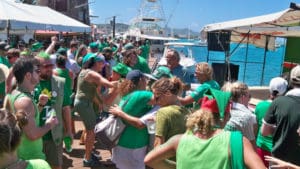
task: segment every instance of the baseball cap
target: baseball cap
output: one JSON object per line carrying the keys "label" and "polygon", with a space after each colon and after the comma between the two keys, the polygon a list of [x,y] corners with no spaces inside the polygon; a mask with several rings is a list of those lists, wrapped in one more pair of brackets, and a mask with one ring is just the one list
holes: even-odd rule
{"label": "baseball cap", "polygon": [[152,75],[156,78],[159,79],[163,77],[172,78],[173,76],[171,73],[170,69],[168,67],[164,66],[161,66],[159,67],[154,71]]}
{"label": "baseball cap", "polygon": [[124,47],[125,51],[126,50],[134,49],[134,45],[131,43],[127,43]]}
{"label": "baseball cap", "polygon": [[43,46],[43,44],[39,42],[35,42],[37,43],[32,44],[31,49],[31,51],[35,52],[42,48]]}
{"label": "baseball cap", "polygon": [[0,50],[5,50],[5,51],[9,49],[8,46],[9,46],[6,42],[2,41],[0,43]]}
{"label": "baseball cap", "polygon": [[111,48],[109,47],[105,47],[102,51],[102,53],[112,53],[113,52]]}
{"label": "baseball cap", "polygon": [[300,85],[300,65],[298,65],[294,67],[291,71],[291,73],[290,77],[291,81],[293,84],[297,84]]}
{"label": "baseball cap", "polygon": [[67,56],[67,49],[65,48],[61,48],[63,47],[59,48],[56,52],[57,53],[64,56]]}
{"label": "baseball cap", "polygon": [[274,77],[276,78],[272,78],[269,85],[269,89],[271,93],[275,91],[277,91],[279,95],[281,95],[286,91],[288,84],[288,82],[284,79],[281,77]]}
{"label": "baseball cap", "polygon": [[137,84],[142,77],[145,77],[150,78],[154,80],[158,80],[150,74],[143,73],[139,70],[131,70],[131,72],[130,70],[126,76],[126,79],[130,80],[134,83]]}
{"label": "baseball cap", "polygon": [[82,64],[84,64],[88,61],[93,58],[95,58],[95,62],[100,62],[105,60],[104,56],[100,55],[99,55],[96,53],[88,53],[83,57]]}
{"label": "baseball cap", "polygon": [[117,73],[121,75],[121,77],[127,77],[125,76],[129,73],[128,72],[132,70],[131,68],[127,66],[122,63],[118,63],[118,64],[112,67],[112,70]]}
{"label": "baseball cap", "polygon": [[98,48],[98,44],[95,42],[91,42],[89,45],[89,47],[93,49]]}

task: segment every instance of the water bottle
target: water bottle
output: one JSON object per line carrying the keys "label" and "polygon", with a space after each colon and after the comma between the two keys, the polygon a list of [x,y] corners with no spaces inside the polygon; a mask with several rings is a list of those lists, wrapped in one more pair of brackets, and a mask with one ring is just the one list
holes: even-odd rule
{"label": "water bottle", "polygon": [[65,137],[64,140],[65,148],[66,152],[70,153],[72,150],[72,138],[69,136]]}

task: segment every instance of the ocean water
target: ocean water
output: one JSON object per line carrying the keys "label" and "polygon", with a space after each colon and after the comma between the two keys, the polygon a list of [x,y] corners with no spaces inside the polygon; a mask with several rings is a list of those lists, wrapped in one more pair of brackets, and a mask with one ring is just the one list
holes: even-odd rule
{"label": "ocean water", "polygon": [[[230,63],[234,64],[239,66],[238,80],[243,82],[250,86],[255,86],[268,85],[271,79],[274,77],[280,76],[282,72],[282,65],[284,58],[285,46],[281,46],[274,51],[266,51],[265,64],[264,63],[264,52],[265,52],[263,48],[259,48],[249,44],[247,53],[247,44],[242,44],[233,52],[231,51],[238,45],[233,43],[230,47],[230,55],[229,59]],[[197,48],[193,49],[195,53],[195,58],[197,62],[206,61],[208,60],[209,63],[225,63],[225,52],[208,51],[206,46],[205,47]]]}

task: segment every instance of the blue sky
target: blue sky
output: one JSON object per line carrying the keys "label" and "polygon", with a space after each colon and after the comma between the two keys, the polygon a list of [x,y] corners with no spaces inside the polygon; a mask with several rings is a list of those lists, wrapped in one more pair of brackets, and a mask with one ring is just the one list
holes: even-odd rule
{"label": "blue sky", "polygon": [[[168,19],[172,15],[168,24],[169,27],[176,28],[189,28],[192,30],[199,32],[202,27],[207,24],[249,17],[262,15],[280,11],[289,7],[291,1],[287,0],[160,0],[165,14],[165,18]],[[119,22],[128,24],[133,17],[137,16],[142,0],[90,0],[90,14],[98,16],[98,18],[91,18],[92,23],[108,23],[112,16],[116,16],[116,21]],[[295,3],[300,3],[300,0],[294,0]]]}

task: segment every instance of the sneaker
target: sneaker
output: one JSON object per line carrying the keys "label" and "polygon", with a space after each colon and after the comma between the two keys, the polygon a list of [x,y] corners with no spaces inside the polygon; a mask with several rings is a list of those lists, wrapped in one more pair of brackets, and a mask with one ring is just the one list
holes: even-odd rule
{"label": "sneaker", "polygon": [[92,152],[91,155],[91,159],[97,160],[101,160],[102,159],[99,153],[98,155],[96,152]]}
{"label": "sneaker", "polygon": [[104,166],[97,160],[95,160],[91,158],[90,160],[83,159],[83,166],[86,167],[99,167]]}
{"label": "sneaker", "polygon": [[98,151],[94,149],[93,149],[91,153],[91,158],[93,158],[97,160],[101,160],[102,159],[99,151]]}

